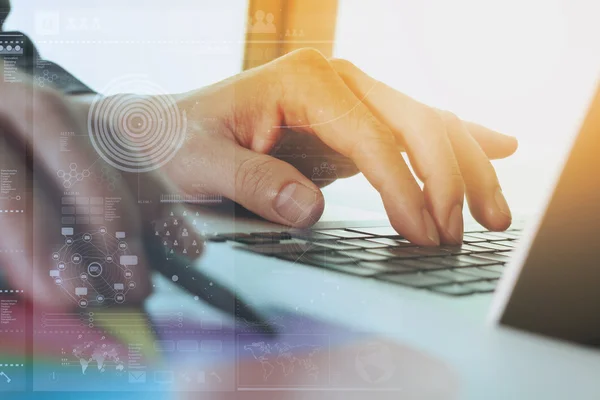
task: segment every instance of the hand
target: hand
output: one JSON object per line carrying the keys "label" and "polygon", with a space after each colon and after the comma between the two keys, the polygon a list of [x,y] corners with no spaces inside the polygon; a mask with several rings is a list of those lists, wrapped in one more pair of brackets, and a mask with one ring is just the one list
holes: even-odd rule
{"label": "hand", "polygon": [[[478,125],[462,121],[451,113],[426,106],[376,81],[347,61],[325,59],[318,51],[306,49],[294,52],[261,67],[250,70],[214,85],[178,96],[178,104],[191,121],[186,142],[175,159],[165,166],[166,177],[188,193],[220,194],[237,202],[252,211],[272,221],[297,227],[306,227],[317,221],[325,207],[323,197],[317,185],[305,176],[312,168],[302,154],[319,159],[330,157],[343,164],[337,176],[348,176],[360,170],[381,195],[392,225],[402,235],[413,242],[423,245],[453,244],[462,242],[463,228],[462,208],[465,191],[472,214],[482,224],[491,230],[504,230],[511,224],[511,214],[489,159],[507,157],[517,149],[516,140]],[[306,144],[294,154],[281,154],[281,141]],[[406,151],[417,176],[425,184],[422,192],[402,156],[401,151]]]}
{"label": "hand", "polygon": [[[4,275],[13,289],[24,290],[24,295],[39,308],[64,310],[97,304],[138,303],[147,296],[150,287],[144,250],[140,235],[142,217],[126,176],[120,174],[102,162],[91,147],[84,125],[87,112],[70,99],[52,90],[35,87],[22,76],[22,83],[0,82],[0,123],[2,127],[0,138],[4,141],[0,153],[0,169],[17,171],[13,178],[15,193],[0,198],[0,209],[23,209],[24,213],[0,214],[4,234],[0,235],[0,271]],[[100,209],[102,219],[110,201],[117,218],[106,218],[100,223],[92,221],[90,214],[98,216],[96,211],[84,213],[83,209]],[[122,265],[120,255],[138,255],[137,265]],[[68,153],[59,150],[61,135],[69,135]],[[29,170],[25,158],[26,148],[32,149],[33,171]],[[77,223],[61,220],[65,216],[72,219],[89,216],[89,223]],[[33,178],[33,193],[28,193],[25,182],[27,174]],[[82,201],[70,202],[76,199],[101,199],[103,203]],[[116,238],[116,232],[126,232],[126,238]],[[33,204],[33,216],[26,204],[30,199]],[[122,291],[114,288],[114,283],[124,284]],[[64,227],[73,229],[73,233],[62,231]],[[87,296],[82,291],[75,288],[86,288]],[[125,249],[120,248],[121,242],[127,244]]]}

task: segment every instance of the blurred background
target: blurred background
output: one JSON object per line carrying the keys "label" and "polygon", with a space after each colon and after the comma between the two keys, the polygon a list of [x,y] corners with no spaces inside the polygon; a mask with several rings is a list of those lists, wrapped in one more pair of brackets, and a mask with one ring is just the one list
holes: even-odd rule
{"label": "blurred background", "polygon": [[[367,2],[359,0],[235,0],[107,1],[70,1],[12,0],[13,11],[4,27],[24,31],[35,41],[44,58],[57,62],[99,91],[115,76],[132,73],[149,75],[170,92],[181,92],[213,83],[300,47],[317,47],[326,55],[348,59],[377,79],[425,103],[450,110],[464,119],[475,121],[518,138],[521,145],[516,156],[495,163],[506,195],[517,215],[537,210],[576,131],[597,82],[600,60],[600,3],[588,0],[371,0]],[[376,192],[362,190],[367,184],[361,175],[337,183],[326,189],[326,196],[331,202],[377,210],[381,208]]]}

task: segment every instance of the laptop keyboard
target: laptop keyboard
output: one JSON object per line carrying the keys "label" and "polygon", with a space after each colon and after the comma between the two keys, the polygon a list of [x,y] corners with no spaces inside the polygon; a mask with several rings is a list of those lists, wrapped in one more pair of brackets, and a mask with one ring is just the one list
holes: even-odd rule
{"label": "laptop keyboard", "polygon": [[223,242],[230,241],[237,243],[240,249],[293,262],[410,287],[450,296],[464,296],[494,291],[512,251],[518,243],[521,231],[514,229],[503,232],[465,232],[463,245],[458,246],[422,247],[414,245],[400,236],[390,227],[374,227],[370,228],[340,229],[294,230],[283,232],[267,232],[223,234],[208,238],[209,241]]}

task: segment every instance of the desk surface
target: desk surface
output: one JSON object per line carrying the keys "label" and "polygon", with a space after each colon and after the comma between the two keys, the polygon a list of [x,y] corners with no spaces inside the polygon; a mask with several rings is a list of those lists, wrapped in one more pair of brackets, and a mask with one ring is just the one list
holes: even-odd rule
{"label": "desk surface", "polygon": [[[407,350],[407,358],[401,362],[422,366],[417,375],[437,374],[438,379],[448,379],[453,382],[444,398],[477,399],[562,399],[567,398],[600,399],[600,382],[596,373],[600,370],[600,351],[593,350],[524,333],[487,323],[485,318],[493,296],[482,295],[475,300],[449,298],[345,275],[330,273],[314,268],[286,263],[240,251],[233,251],[225,245],[210,245],[202,262],[203,268],[238,288],[239,292],[259,306],[296,310],[320,319],[346,326],[351,330],[389,338],[397,345]],[[400,376],[397,385],[415,389],[411,381],[415,375],[410,373],[403,382]],[[440,365],[448,365],[447,376],[439,377]],[[434,363],[421,363],[420,353]]]}

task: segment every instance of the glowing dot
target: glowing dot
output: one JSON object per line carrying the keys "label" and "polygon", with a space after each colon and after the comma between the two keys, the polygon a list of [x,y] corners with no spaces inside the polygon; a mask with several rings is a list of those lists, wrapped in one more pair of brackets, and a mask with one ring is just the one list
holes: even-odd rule
{"label": "glowing dot", "polygon": [[180,278],[176,275],[173,275],[172,278],[173,282],[177,282],[179,279]]}

